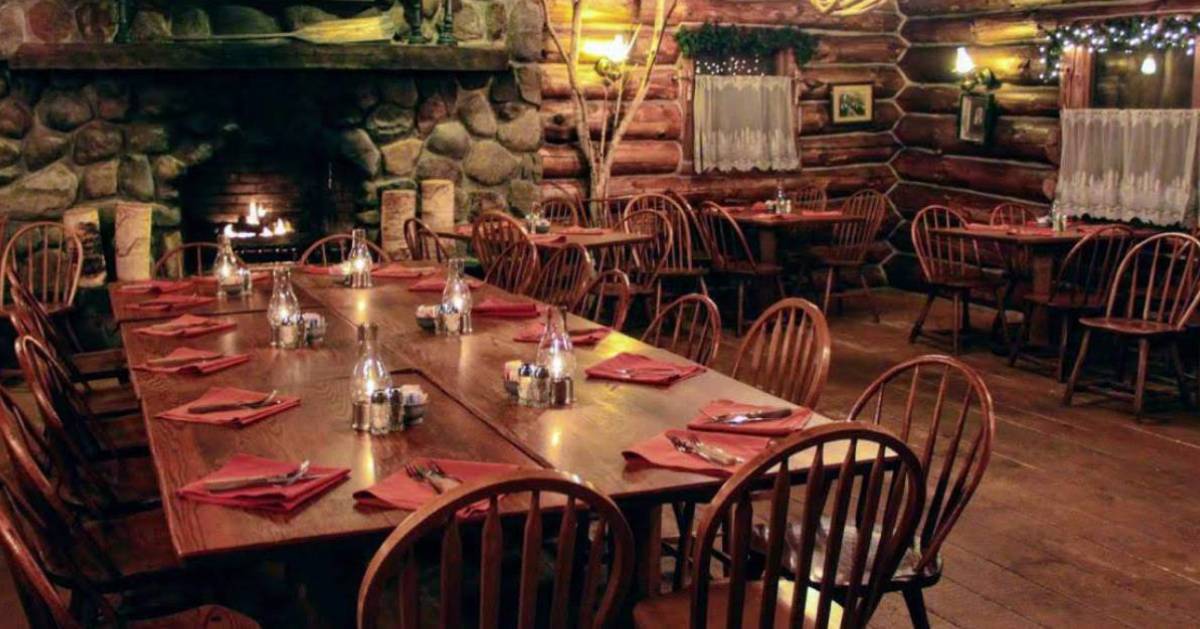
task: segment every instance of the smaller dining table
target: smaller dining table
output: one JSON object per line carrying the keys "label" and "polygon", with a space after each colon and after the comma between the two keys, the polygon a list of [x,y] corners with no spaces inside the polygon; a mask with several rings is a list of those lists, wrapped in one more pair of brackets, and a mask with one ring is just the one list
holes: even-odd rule
{"label": "smaller dining table", "polygon": [[[564,227],[556,225],[551,227],[549,234],[557,234],[563,238],[554,240],[535,239],[535,244],[540,248],[548,250],[556,250],[568,244],[574,243],[582,246],[593,254],[598,251],[622,247],[647,241],[651,237],[646,234],[627,232],[610,228],[596,228],[600,233],[563,233]],[[434,231],[440,237],[466,242],[471,241],[472,233],[469,225],[461,225],[451,229],[444,228]]]}
{"label": "smaller dining table", "polygon": [[780,264],[778,249],[779,232],[784,231],[813,230],[826,228],[840,224],[861,221],[860,217],[852,216],[839,211],[805,212],[778,214],[755,210],[750,206],[729,206],[725,208],[730,215],[743,229],[751,228],[758,233],[758,248],[759,262],[766,264]]}

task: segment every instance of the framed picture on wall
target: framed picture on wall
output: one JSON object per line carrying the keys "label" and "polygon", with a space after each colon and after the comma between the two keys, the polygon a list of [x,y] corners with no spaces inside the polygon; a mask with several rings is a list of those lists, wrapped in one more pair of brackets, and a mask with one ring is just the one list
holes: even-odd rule
{"label": "framed picture on wall", "polygon": [[983,145],[989,143],[995,112],[994,98],[992,94],[976,94],[964,92],[960,97],[957,132],[958,140]]}
{"label": "framed picture on wall", "polygon": [[863,83],[855,84],[833,85],[831,94],[832,120],[833,124],[852,124],[869,122],[873,121],[873,83]]}

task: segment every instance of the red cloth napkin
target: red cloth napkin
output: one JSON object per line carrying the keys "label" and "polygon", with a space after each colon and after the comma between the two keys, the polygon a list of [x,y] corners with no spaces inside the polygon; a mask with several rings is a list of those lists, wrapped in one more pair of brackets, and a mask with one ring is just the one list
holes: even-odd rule
{"label": "red cloth napkin", "polygon": [[[215,286],[217,282],[217,278],[212,275],[199,275],[189,278],[192,283],[198,285]],[[270,276],[270,272],[263,270],[255,270],[250,272],[251,282],[259,282],[266,281]]]}
{"label": "red cloth napkin", "polygon": [[[603,340],[612,330],[606,327],[598,327],[579,330],[570,330],[572,344],[576,346],[592,346]],[[528,343],[535,343],[540,341],[545,331],[545,323],[537,322],[526,327],[514,337],[514,341]]]}
{"label": "red cloth napkin", "polygon": [[214,387],[207,390],[200,398],[158,414],[158,418],[186,422],[242,427],[293,408],[300,404],[300,398],[292,396],[277,396],[274,404],[260,408],[251,408],[203,413],[193,413],[188,411],[190,407],[205,405],[246,403],[261,401],[269,393],[252,391],[230,387]]}
{"label": "red cloth napkin", "polygon": [[764,213],[769,211],[769,208],[766,202],[761,201],[757,202],[754,202],[748,209],[753,212]]}
{"label": "red cloth napkin", "polygon": [[469,224],[459,225],[454,228],[454,232],[461,235],[465,235],[469,236],[473,234],[473,225]]}
{"label": "red cloth napkin", "polygon": [[609,233],[611,230],[601,227],[571,226],[567,226],[558,230],[558,234],[569,235],[601,235]]}
{"label": "red cloth napkin", "polygon": [[339,276],[343,275],[341,265],[337,264],[326,266],[311,264],[307,264],[298,266],[299,271],[306,274],[321,275]]}
{"label": "red cloth napkin", "polygon": [[546,233],[542,234],[530,234],[529,237],[532,242],[536,244],[554,244],[566,242],[567,239],[565,235],[552,233]]}
{"label": "red cloth napkin", "polygon": [[225,322],[190,314],[185,314],[174,319],[161,323],[137,329],[137,333],[149,336],[177,338],[191,338],[217,332],[226,331],[237,327],[236,322],[229,321]]}
{"label": "red cloth napkin", "polygon": [[[409,290],[419,292],[440,292],[445,289],[446,279],[443,277],[429,277],[416,282],[409,286]],[[475,278],[467,278],[468,286],[473,289],[483,286],[483,282]]]}
{"label": "red cloth napkin", "polygon": [[[669,386],[674,383],[694,376],[706,371],[705,367],[698,365],[681,365],[663,361],[632,353],[622,352],[585,370],[586,374],[591,378],[595,378],[660,386]],[[623,373],[622,370],[630,370],[630,373]]]}
{"label": "red cloth napkin", "polygon": [[966,229],[973,231],[994,232],[1005,233],[1013,229],[1013,226],[1005,225],[994,225],[983,223],[977,223],[969,222],[964,225]]}
{"label": "red cloth napkin", "polygon": [[[436,498],[438,494],[426,483],[419,482],[409,477],[405,471],[401,470],[387,477],[368,488],[355,492],[353,496],[358,505],[384,509],[416,510],[428,502]],[[465,483],[493,478],[518,469],[518,465],[446,459],[419,459],[411,462],[417,465],[427,465],[430,460],[435,461],[445,473],[458,479]],[[487,500],[482,500],[462,508],[458,513],[462,516],[468,516],[485,512],[487,508]]]}
{"label": "red cloth napkin", "polygon": [[299,464],[272,460],[245,454],[235,454],[226,464],[219,469],[179,489],[177,495],[186,499],[219,505],[280,513],[289,513],[349,477],[350,469],[310,466],[308,473],[310,480],[300,480],[289,486],[259,486],[219,492],[214,492],[205,488],[204,482],[226,479],[278,475],[295,471]]}
{"label": "red cloth napkin", "polygon": [[488,297],[472,307],[471,312],[475,315],[504,318],[528,318],[537,317],[542,309],[537,303],[526,301],[512,301],[498,298]]}
{"label": "red cloth napkin", "polygon": [[223,356],[216,352],[185,347],[174,350],[162,358],[197,359],[193,362],[175,366],[159,366],[146,363],[136,366],[134,368],[157,373],[176,374],[205,375],[244,363],[250,360],[249,354],[238,354]]}
{"label": "red cloth napkin", "polygon": [[841,217],[843,213],[838,210],[829,210],[827,211],[801,211],[797,213],[800,216],[814,218],[836,218]]}
{"label": "red cloth napkin", "polygon": [[785,436],[804,427],[812,417],[812,409],[797,407],[793,414],[783,419],[752,422],[740,425],[713,423],[712,417],[733,413],[744,413],[769,409],[774,407],[761,405],[744,404],[725,399],[711,401],[702,408],[700,414],[686,426],[690,430],[775,437]]}
{"label": "red cloth napkin", "polygon": [[116,291],[120,294],[156,294],[176,292],[188,289],[192,287],[192,283],[186,280],[150,280],[150,281],[131,283],[120,286]]}
{"label": "red cloth napkin", "polygon": [[399,264],[388,264],[377,269],[371,274],[375,277],[397,279],[416,279],[430,275],[440,270],[436,267],[419,267],[407,266]]}
{"label": "red cloth napkin", "polygon": [[770,444],[769,438],[708,432],[701,433],[683,430],[669,430],[659,435],[635,445],[621,452],[628,462],[681,471],[717,476],[730,476],[740,465],[721,466],[703,459],[696,455],[678,451],[668,440],[668,436],[676,436],[684,438],[695,438],[706,444],[719,448],[727,454],[747,460],[756,456]]}
{"label": "red cloth napkin", "polygon": [[209,296],[166,294],[146,301],[131,304],[130,307],[137,310],[169,312],[208,304],[215,301],[215,297]]}

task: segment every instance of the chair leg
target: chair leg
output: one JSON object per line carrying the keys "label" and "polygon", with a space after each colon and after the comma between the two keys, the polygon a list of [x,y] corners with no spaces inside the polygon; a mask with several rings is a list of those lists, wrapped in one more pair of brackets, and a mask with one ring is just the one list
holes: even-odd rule
{"label": "chair leg", "polygon": [[972,330],[972,326],[970,318],[970,289],[965,289],[960,291],[962,296],[961,303],[961,314],[962,328],[963,332],[970,334]]}
{"label": "chair leg", "polygon": [[1003,286],[997,290],[996,298],[997,300],[997,310],[996,315],[993,321],[993,330],[999,328],[1001,335],[1001,342],[1006,346],[1011,346],[1011,339],[1009,334],[1007,318],[1006,314],[1007,310],[1007,302],[1009,291],[1008,286]]}
{"label": "chair leg", "polygon": [[1063,404],[1067,406],[1071,405],[1072,398],[1080,375],[1087,357],[1092,330],[1088,329],[1084,333],[1074,367],[1064,390]]}
{"label": "chair leg", "polygon": [[826,269],[827,275],[822,306],[822,311],[827,318],[830,314],[830,308],[833,285],[836,271],[832,266]]}
{"label": "chair leg", "polygon": [[1148,361],[1149,357],[1150,343],[1148,339],[1143,338],[1138,340],[1138,357],[1135,387],[1134,408],[1135,418],[1140,421],[1144,406],[1145,384],[1148,368]]}
{"label": "chair leg", "polygon": [[673,576],[673,591],[680,591],[684,587],[691,541],[691,531],[696,506],[694,502],[673,503],[679,535],[675,566],[675,572]]}
{"label": "chair leg", "polygon": [[787,292],[783,280],[782,274],[775,274],[775,282],[781,299],[787,299]]}
{"label": "chair leg", "polygon": [[1024,309],[1021,323],[1011,344],[1008,363],[1010,367],[1015,366],[1017,360],[1027,338],[1029,327],[1029,321],[1033,308],[1032,302],[1026,304],[1026,308]]}
{"label": "chair leg", "polygon": [[1065,311],[1061,313],[1060,335],[1058,355],[1056,367],[1056,377],[1059,382],[1064,382],[1066,379],[1066,366],[1070,341],[1070,336],[1072,329],[1072,315],[1070,311]]}
{"label": "chair leg", "polygon": [[703,276],[698,276],[699,287],[701,294],[706,295],[704,296],[709,296],[709,291],[707,287],[707,282]]}
{"label": "chair leg", "polygon": [[1185,374],[1180,345],[1180,339],[1173,339],[1171,343],[1171,361],[1174,368],[1177,384],[1182,402],[1186,408],[1192,408],[1192,403],[1189,389],[1187,385],[1187,378]]}
{"label": "chair leg", "polygon": [[956,357],[960,355],[960,334],[963,329],[970,329],[965,325],[966,321],[965,309],[970,307],[968,303],[964,305],[962,291],[955,291],[952,298],[953,310],[952,341],[952,354]]}
{"label": "chair leg", "polygon": [[931,308],[933,302],[936,297],[936,289],[930,288],[925,302],[910,332],[909,340],[910,344],[915,342],[922,332],[923,326]]}
{"label": "chair leg", "polygon": [[743,280],[738,280],[737,289],[737,306],[736,327],[738,336],[741,336],[743,332],[744,320],[745,296],[745,288],[746,282]]}
{"label": "chair leg", "polygon": [[928,615],[923,597],[923,591],[918,587],[910,587],[902,590],[906,605],[907,606],[914,629],[929,629],[930,625]]}
{"label": "chair leg", "polygon": [[880,323],[881,320],[879,307],[870,288],[869,284],[861,268],[858,271],[860,283],[866,296],[868,304],[872,312],[874,321],[876,323]]}

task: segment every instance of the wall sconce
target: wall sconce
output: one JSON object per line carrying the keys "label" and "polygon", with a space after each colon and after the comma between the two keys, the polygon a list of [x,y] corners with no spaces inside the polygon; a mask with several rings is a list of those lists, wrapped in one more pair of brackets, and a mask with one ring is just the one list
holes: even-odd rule
{"label": "wall sconce", "polygon": [[964,78],[960,86],[963,91],[970,92],[979,87],[989,90],[998,87],[1000,83],[991,69],[977,67],[965,47],[957,47],[954,68],[954,72]]}
{"label": "wall sconce", "polygon": [[618,81],[625,73],[632,42],[626,42],[624,35],[616,34],[611,41],[600,41],[590,40],[584,43],[582,52],[589,56],[597,57],[594,68],[596,72],[608,81]]}
{"label": "wall sconce", "polygon": [[1141,63],[1140,70],[1143,75],[1151,75],[1156,74],[1158,68],[1156,60],[1153,54],[1148,54]]}

